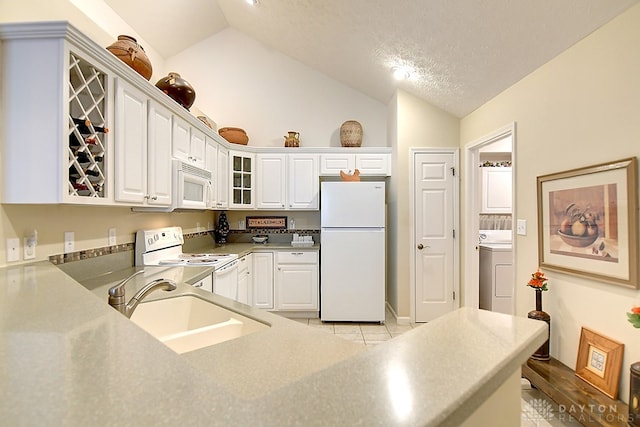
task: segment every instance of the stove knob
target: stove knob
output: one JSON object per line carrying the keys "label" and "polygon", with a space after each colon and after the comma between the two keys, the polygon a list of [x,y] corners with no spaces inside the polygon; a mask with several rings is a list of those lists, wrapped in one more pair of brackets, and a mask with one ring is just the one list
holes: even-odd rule
{"label": "stove knob", "polygon": [[148,244],[151,245],[153,244],[153,239],[151,238],[148,239]]}

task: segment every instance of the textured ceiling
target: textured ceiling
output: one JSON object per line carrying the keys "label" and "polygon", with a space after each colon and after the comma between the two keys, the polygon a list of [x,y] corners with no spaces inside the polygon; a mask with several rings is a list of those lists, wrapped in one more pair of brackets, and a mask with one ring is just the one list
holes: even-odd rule
{"label": "textured ceiling", "polygon": [[[252,7],[243,0],[192,0],[179,2],[140,0],[105,0],[108,4],[165,58],[229,26],[385,104],[398,87],[459,117],[466,115],[490,99],[640,0],[259,0],[258,6]],[[390,68],[397,65],[409,67],[413,72],[409,81],[397,82],[392,78]]]}

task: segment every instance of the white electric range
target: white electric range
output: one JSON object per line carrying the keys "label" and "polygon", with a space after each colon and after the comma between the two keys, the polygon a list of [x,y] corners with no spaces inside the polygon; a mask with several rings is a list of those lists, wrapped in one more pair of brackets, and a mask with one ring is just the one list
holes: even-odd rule
{"label": "white electric range", "polygon": [[226,289],[228,286],[226,282],[230,282],[237,281],[237,254],[188,253],[183,253],[182,248],[184,243],[184,239],[181,227],[167,227],[163,228],[137,231],[135,247],[135,266],[144,266],[212,267],[214,271],[212,283],[208,285],[204,285],[203,289],[213,292],[217,284],[219,289]]}

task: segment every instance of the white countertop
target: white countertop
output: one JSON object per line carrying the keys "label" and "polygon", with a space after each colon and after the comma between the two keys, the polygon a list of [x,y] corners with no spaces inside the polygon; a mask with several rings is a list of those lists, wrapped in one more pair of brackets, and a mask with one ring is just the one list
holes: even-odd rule
{"label": "white countertop", "polygon": [[[0,412],[6,425],[359,425],[459,425],[546,340],[546,326],[542,322],[468,308],[460,309],[375,347],[368,349],[313,328],[180,284],[176,293],[194,293],[272,325],[271,329],[182,355],[176,354],[106,304],[100,285],[89,291],[51,264],[44,262],[0,269],[0,331],[3,337],[0,346]],[[199,269],[178,267],[177,280],[186,280]],[[126,291],[129,295],[153,276],[151,271]],[[154,298],[164,296],[156,291]]]}

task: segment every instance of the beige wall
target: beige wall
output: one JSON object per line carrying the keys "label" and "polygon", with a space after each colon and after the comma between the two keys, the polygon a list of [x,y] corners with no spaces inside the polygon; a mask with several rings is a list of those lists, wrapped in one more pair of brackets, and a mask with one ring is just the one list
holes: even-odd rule
{"label": "beige wall", "polygon": [[[537,269],[536,176],[639,155],[640,151],[640,52],[640,5],[631,9],[516,84],[461,121],[461,146],[511,122],[517,122],[516,195],[515,217],[527,220],[528,232],[526,236],[516,236],[516,313],[523,316],[534,307],[534,292],[525,286],[530,274]],[[575,367],[580,330],[583,325],[626,344],[621,387],[621,399],[628,400],[629,363],[640,360],[640,330],[635,329],[627,322],[625,313],[634,305],[640,304],[640,291],[548,271],[550,290],[544,294],[543,308],[552,315],[551,354],[570,367]]]}
{"label": "beige wall", "polygon": [[[390,223],[390,234],[388,256],[390,274],[387,285],[390,304],[399,316],[404,317],[410,316],[410,218],[410,149],[415,147],[436,148],[450,147],[457,148],[459,144],[459,119],[443,111],[404,91],[398,91],[395,97],[395,103],[389,110],[395,109],[395,131],[390,131],[390,140],[393,144],[393,174],[390,181],[389,209]],[[390,122],[389,129],[393,128]]]}

